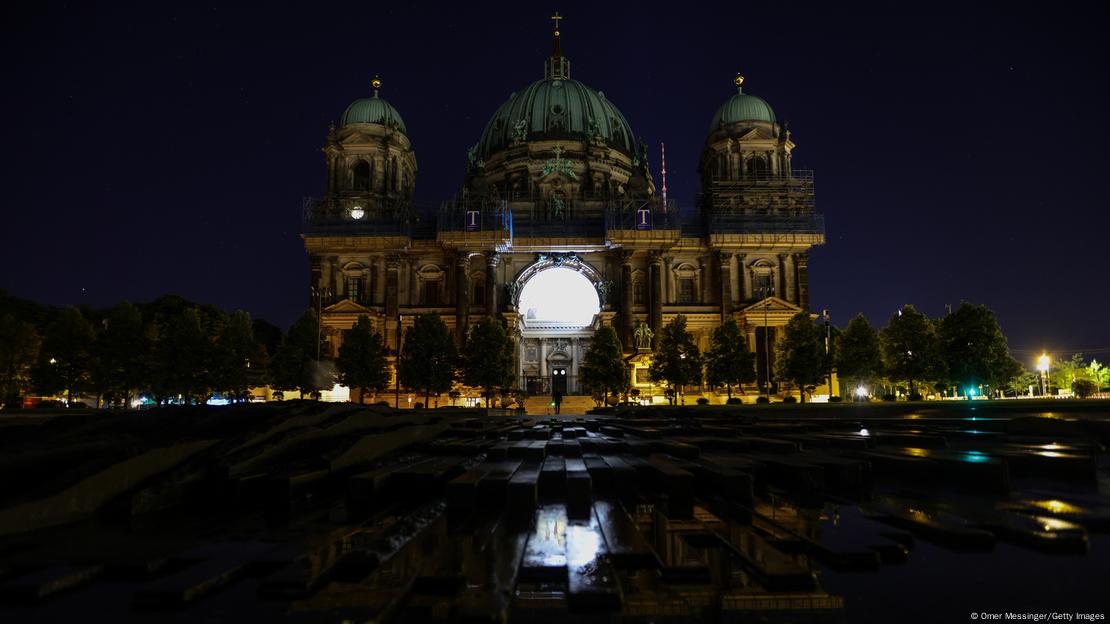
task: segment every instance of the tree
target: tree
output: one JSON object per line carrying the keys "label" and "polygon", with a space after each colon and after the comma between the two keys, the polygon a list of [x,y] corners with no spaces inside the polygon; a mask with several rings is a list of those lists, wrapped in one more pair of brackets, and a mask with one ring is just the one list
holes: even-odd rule
{"label": "tree", "polygon": [[103,330],[98,336],[94,345],[94,385],[106,399],[121,398],[128,407],[133,391],[150,381],[150,344],[140,310],[128,301],[117,305],[110,311]]}
{"label": "tree", "polygon": [[339,381],[347,387],[358,387],[358,402],[362,404],[366,388],[378,392],[388,386],[390,379],[386,356],[386,350],[380,334],[374,332],[370,319],[364,315],[360,315],[352,329],[348,331],[340,348],[336,362],[339,373]]}
{"label": "tree", "polygon": [[619,394],[627,390],[630,383],[628,366],[624,360],[621,344],[616,332],[611,326],[601,326],[595,332],[588,349],[579,368],[579,374],[582,385],[593,395],[600,394],[603,399],[611,394]]}
{"label": "tree", "polygon": [[777,378],[788,380],[798,387],[801,400],[804,404],[807,388],[821,383],[825,372],[824,332],[815,325],[808,312],[799,312],[790,319],[783,330],[783,337],[776,345],[775,373]]}
{"label": "tree", "polygon": [[1088,369],[1084,362],[1084,357],[1081,353],[1077,353],[1067,360],[1062,359],[1052,363],[1050,371],[1050,383],[1059,390],[1068,391],[1074,391],[1073,384],[1078,379],[1086,379],[1088,374]]}
{"label": "tree", "polygon": [[93,327],[76,307],[70,306],[61,311],[53,322],[47,327],[43,341],[40,362],[33,375],[37,387],[45,393],[64,391],[67,397],[67,403],[71,402],[74,392],[81,392],[88,386],[90,369],[91,352],[95,336]]}
{"label": "tree", "polygon": [[714,329],[710,337],[710,345],[705,355],[706,371],[706,381],[711,386],[725,386],[728,398],[732,398],[732,387],[756,381],[755,356],[748,348],[747,341],[734,320],[729,318],[726,322]]}
{"label": "tree", "polygon": [[189,308],[170,320],[160,332],[154,348],[155,393],[160,402],[180,394],[187,405],[195,398],[199,398],[203,402],[209,388],[208,383],[211,377],[209,369],[213,359],[212,341],[202,325],[201,316],[196,308]]}
{"label": "tree", "polygon": [[672,394],[676,399],[683,396],[683,387],[690,385],[700,384],[702,380],[702,369],[701,354],[690,333],[686,329],[686,319],[684,315],[679,315],[661,329],[661,334],[658,338],[657,347],[648,370],[650,379],[656,383],[664,382],[668,384]]}
{"label": "tree", "polygon": [[996,390],[1006,385],[1010,380],[1020,373],[1020,365],[1010,356],[1007,342],[993,313],[985,306],[963,302],[958,310],[944,317],[939,323],[938,332],[942,356],[944,358],[949,380],[961,388],[973,388],[985,383]]}
{"label": "tree", "polygon": [[907,381],[911,397],[919,396],[916,391],[916,382],[922,380],[936,380],[945,378],[944,363],[939,350],[939,341],[934,323],[926,316],[915,310],[913,306],[907,304],[893,316],[880,333],[880,342],[883,358],[883,364],[889,378],[895,381]]}
{"label": "tree", "polygon": [[458,358],[458,351],[451,333],[438,314],[417,315],[413,325],[406,330],[398,367],[399,380],[403,385],[423,392],[425,400],[423,405],[428,406],[430,397],[433,393],[437,396],[450,390],[454,381]]}
{"label": "tree", "polygon": [[883,371],[882,355],[880,344],[879,334],[863,315],[859,314],[849,322],[846,328],[840,335],[835,356],[835,364],[839,377],[849,382],[849,386],[858,385],[882,377]]}
{"label": "tree", "polygon": [[19,320],[12,314],[3,314],[0,318],[0,404],[10,406],[19,404],[19,397],[29,384],[31,369],[38,356],[42,340],[32,324]]}
{"label": "tree", "polygon": [[289,391],[301,388],[301,398],[303,398],[303,390],[301,384],[304,377],[304,370],[310,361],[299,346],[284,341],[277,349],[270,362],[270,368],[271,386],[275,389],[281,391]]}
{"label": "tree", "polygon": [[[313,393],[332,386],[332,380],[327,370],[318,363],[316,359],[318,354],[323,354],[323,340],[318,318],[314,310],[308,309],[291,325],[283,342],[284,350],[280,373],[284,375],[282,383],[287,384],[295,379],[295,383],[283,389],[298,388],[303,399],[305,391]],[[293,355],[300,355],[300,360],[295,362],[291,359]],[[296,374],[294,378],[287,376]]]}
{"label": "tree", "polygon": [[1096,383],[1089,379],[1077,379],[1073,382],[1072,387],[1073,392],[1078,398],[1083,399],[1087,398],[1096,393],[1098,389]]}
{"label": "tree", "polygon": [[251,379],[250,370],[253,362],[260,362],[263,348],[255,339],[250,314],[238,309],[228,320],[219,331],[215,343],[215,353],[212,379],[214,388],[223,392],[230,398],[241,399],[247,395]]}
{"label": "tree", "polygon": [[487,318],[472,327],[468,336],[462,360],[462,376],[465,384],[482,388],[488,409],[494,388],[512,384],[514,362],[513,343],[506,334],[500,322]]}
{"label": "tree", "polygon": [[1097,391],[1110,385],[1110,367],[1107,367],[1098,362],[1097,359],[1092,359],[1086,368],[1088,378],[1096,384]]}

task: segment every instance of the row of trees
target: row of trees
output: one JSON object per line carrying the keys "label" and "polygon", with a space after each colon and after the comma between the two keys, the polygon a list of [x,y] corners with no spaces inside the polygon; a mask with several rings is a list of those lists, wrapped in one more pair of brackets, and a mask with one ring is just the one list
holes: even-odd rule
{"label": "row of trees", "polygon": [[[919,388],[945,389],[955,387],[961,394],[971,389],[996,394],[1024,383],[1029,379],[1019,363],[1010,355],[1006,340],[992,312],[984,306],[964,303],[954,312],[934,321],[908,305],[897,312],[880,332],[861,315],[851,320],[844,330],[818,325],[808,313],[798,313],[786,324],[775,346],[774,379],[791,384],[802,398],[827,379],[834,368],[848,386],[884,384],[905,386],[910,398],[920,398]],[[685,387],[703,384],[724,389],[731,399],[732,388],[757,381],[756,360],[737,324],[730,319],[712,331],[707,352],[701,355],[683,316],[678,316],[664,327],[648,373],[652,381],[667,386],[673,396],[680,396]],[[626,392],[630,379],[612,329],[602,328],[595,339],[581,371],[586,386],[610,394]],[[1110,381],[1110,371],[1096,362],[1081,371],[1078,360],[1069,367],[1060,365],[1059,378],[1084,379],[1101,375]]]}
{"label": "row of trees", "polygon": [[[0,396],[5,404],[17,404],[20,396],[29,391],[44,395],[64,394],[68,400],[80,395],[93,395],[97,402],[129,404],[136,391],[147,392],[160,401],[180,396],[185,401],[207,398],[213,391],[231,397],[243,397],[252,383],[257,383],[267,364],[267,347],[255,337],[257,324],[242,310],[230,315],[212,306],[198,306],[177,297],[164,297],[142,307],[125,302],[105,311],[83,311],[73,306],[55,311],[38,310],[33,315],[7,311],[0,315]],[[280,337],[280,331],[270,326],[261,328],[264,335]]]}
{"label": "row of trees", "polygon": [[[458,351],[450,331],[439,314],[419,315],[405,333],[397,369],[399,384],[423,394],[425,406],[432,397],[450,391],[457,382],[482,389],[487,408],[496,391],[511,388],[514,381],[514,345],[499,321],[485,319],[470,328],[462,356]],[[359,390],[358,401],[362,402],[366,390],[381,392],[388,387],[390,380],[387,352],[380,334],[374,332],[370,320],[361,315],[352,329],[347,332],[336,363],[340,382]]]}

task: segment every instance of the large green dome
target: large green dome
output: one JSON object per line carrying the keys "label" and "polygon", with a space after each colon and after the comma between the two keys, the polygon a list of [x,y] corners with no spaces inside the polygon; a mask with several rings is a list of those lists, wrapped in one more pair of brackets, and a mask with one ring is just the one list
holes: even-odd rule
{"label": "large green dome", "polygon": [[739,90],[716,111],[711,124],[710,133],[725,125],[747,121],[758,121],[774,123],[776,119],[773,111],[768,103],[763,99],[753,95],[746,94]]}
{"label": "large green dome", "polygon": [[376,91],[372,97],[359,99],[348,106],[341,118],[341,126],[357,123],[370,123],[391,126],[395,125],[403,132],[408,132],[398,111],[384,99],[379,97]]}
{"label": "large green dome", "polygon": [[484,158],[512,144],[519,132],[524,131],[523,140],[566,139],[588,140],[597,134],[611,147],[629,155],[634,153],[635,140],[631,128],[621,112],[600,93],[579,81],[568,78],[549,78],[532,83],[522,91],[514,93],[494,114],[485,129],[478,145],[478,153]]}

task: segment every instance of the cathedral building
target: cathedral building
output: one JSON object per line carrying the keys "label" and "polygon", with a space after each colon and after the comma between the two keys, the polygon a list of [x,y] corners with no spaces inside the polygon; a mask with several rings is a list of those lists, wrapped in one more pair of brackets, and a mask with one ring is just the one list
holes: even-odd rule
{"label": "cathedral building", "polygon": [[375,78],[373,96],[354,101],[329,131],[325,147],[326,194],[304,203],[302,236],[311,262],[311,306],[319,310],[332,355],[359,315],[367,315],[392,349],[418,314],[438,313],[462,342],[470,325],[488,316],[501,320],[517,344],[518,387],[533,393],[580,393],[578,367],[597,326],[614,326],[633,365],[633,384],[653,395],[646,368],[662,326],[682,314],[702,350],[707,349],[710,332],[726,318],[736,319],[757,355],[759,382],[746,390],[775,392],[773,350],[778,330],[797,312],[808,309],[808,251],[825,241],[823,219],[815,210],[813,173],[792,169],[793,140],[766,100],[744,92],[738,75],[735,90],[711,115],[700,163],[701,194],[696,205],[685,211],[660,195],[650,172],[646,146],[637,140],[629,122],[604,93],[574,79],[556,29],[551,56],[544,63],[542,78],[516,91],[493,114],[468,156],[464,184],[454,198],[430,209],[412,202],[419,164],[401,115],[379,92],[382,83]]}

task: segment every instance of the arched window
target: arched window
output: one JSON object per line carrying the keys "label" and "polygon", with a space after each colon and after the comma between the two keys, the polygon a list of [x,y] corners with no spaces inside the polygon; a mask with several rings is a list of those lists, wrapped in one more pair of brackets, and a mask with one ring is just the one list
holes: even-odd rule
{"label": "arched window", "polygon": [[387,189],[387,191],[397,191],[398,175],[398,167],[396,157],[390,159],[389,179]]}
{"label": "arched window", "polygon": [[728,178],[728,167],[727,154],[722,152],[717,154],[716,170],[715,177],[722,178]]}
{"label": "arched window", "polygon": [[748,174],[754,177],[766,177],[768,170],[767,162],[762,156],[754,156],[749,159],[747,164]]}
{"label": "arched window", "polygon": [[643,280],[637,280],[633,282],[633,303],[639,305],[646,303],[645,285]]}
{"label": "arched window", "polygon": [[370,191],[371,174],[372,170],[370,164],[365,161],[361,160],[356,163],[352,169],[353,178],[352,183],[352,189],[358,191]]}
{"label": "arched window", "polygon": [[484,280],[475,280],[473,285],[472,304],[475,305],[484,305],[485,301],[485,285]]}

